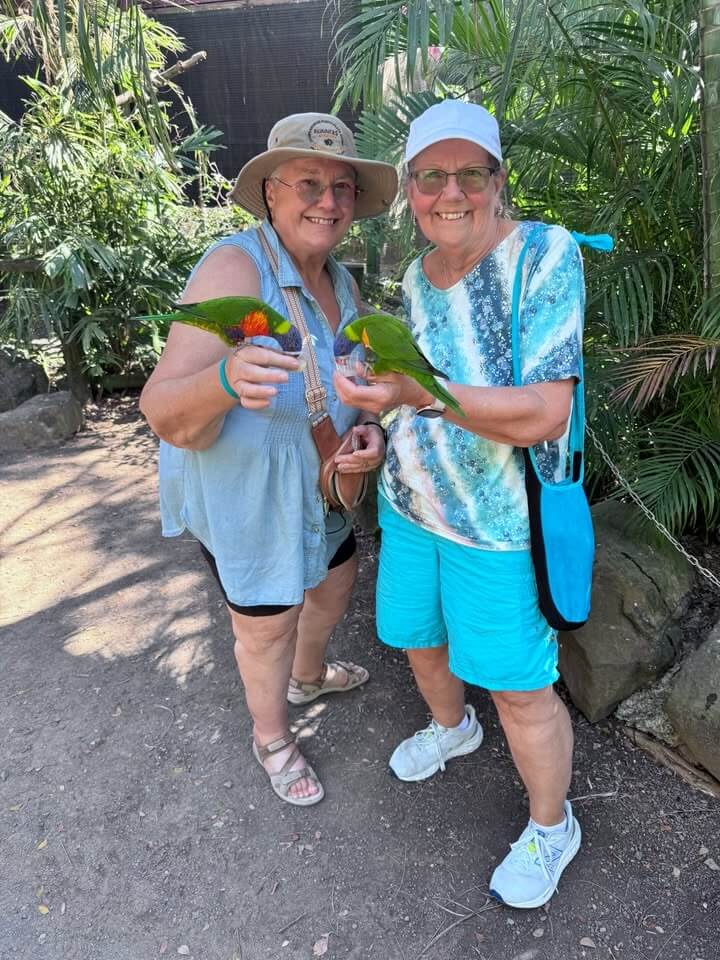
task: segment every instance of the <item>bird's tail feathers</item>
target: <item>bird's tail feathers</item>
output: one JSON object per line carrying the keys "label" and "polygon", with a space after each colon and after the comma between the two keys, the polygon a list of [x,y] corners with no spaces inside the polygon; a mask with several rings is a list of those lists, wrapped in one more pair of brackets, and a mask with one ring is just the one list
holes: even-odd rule
{"label": "bird's tail feathers", "polygon": [[460,416],[464,417],[465,415],[460,404],[434,377],[427,374],[415,376],[419,383],[430,393],[435,397],[445,403],[447,407]]}

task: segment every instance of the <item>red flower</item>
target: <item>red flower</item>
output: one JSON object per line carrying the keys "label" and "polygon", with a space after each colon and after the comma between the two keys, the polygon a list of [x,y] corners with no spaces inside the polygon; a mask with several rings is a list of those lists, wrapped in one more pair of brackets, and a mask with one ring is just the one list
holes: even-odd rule
{"label": "red flower", "polygon": [[255,336],[266,336],[270,334],[270,329],[267,317],[263,312],[259,311],[253,311],[246,315],[240,324],[240,328],[244,337],[249,338]]}

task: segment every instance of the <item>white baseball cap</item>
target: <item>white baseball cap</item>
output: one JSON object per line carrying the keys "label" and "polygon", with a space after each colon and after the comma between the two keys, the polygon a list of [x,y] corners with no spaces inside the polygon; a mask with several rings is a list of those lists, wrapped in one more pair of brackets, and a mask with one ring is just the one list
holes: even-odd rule
{"label": "white baseball cap", "polygon": [[478,145],[502,163],[502,154],[498,124],[495,118],[483,107],[477,104],[455,99],[447,99],[428,108],[411,123],[405,154],[405,161],[408,165],[421,151],[438,142],[448,139],[463,139]]}

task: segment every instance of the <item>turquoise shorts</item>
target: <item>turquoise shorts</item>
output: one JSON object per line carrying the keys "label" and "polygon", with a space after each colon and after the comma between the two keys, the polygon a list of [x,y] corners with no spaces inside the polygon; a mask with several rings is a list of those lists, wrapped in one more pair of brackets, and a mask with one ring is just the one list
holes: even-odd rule
{"label": "turquoise shorts", "polygon": [[450,672],[465,681],[494,691],[536,691],[557,681],[557,636],[539,611],[537,589],[529,550],[500,551],[472,548],[439,536],[402,517],[380,494],[378,498],[379,520],[382,533],[377,590],[377,628],[380,639],[391,647],[407,649],[448,646]]}

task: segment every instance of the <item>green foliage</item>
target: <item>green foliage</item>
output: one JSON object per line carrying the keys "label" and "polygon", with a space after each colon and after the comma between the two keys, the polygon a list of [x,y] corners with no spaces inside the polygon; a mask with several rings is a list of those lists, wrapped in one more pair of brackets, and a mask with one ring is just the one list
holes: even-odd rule
{"label": "green foliage", "polygon": [[115,110],[117,95],[127,94],[133,105],[133,122],[142,128],[151,142],[171,161],[173,151],[165,110],[159,101],[154,77],[164,66],[168,54],[177,54],[184,49],[182,41],[171,29],[146,16],[139,5],[101,0],[28,0],[20,6],[12,0],[0,0],[0,50],[8,61],[26,57],[37,64],[41,78],[60,92],[70,105],[86,109],[90,105]]}
{"label": "green foliage", "polygon": [[[89,380],[98,380],[105,373],[152,361],[146,346],[158,347],[163,331],[153,326],[134,330],[132,317],[139,313],[153,311],[178,291],[198,251],[178,222],[176,210],[184,202],[182,190],[191,177],[175,174],[158,151],[151,151],[142,132],[117,114],[68,109],[67,101],[55,90],[34,79],[32,86],[33,95],[19,124],[6,120],[0,124],[0,164],[6,172],[0,187],[0,227],[3,258],[38,261],[37,271],[7,274],[4,296],[6,303],[1,329],[20,341],[42,335],[78,345]],[[177,147],[178,156],[183,156],[183,143]]]}
{"label": "green foliage", "polygon": [[40,336],[61,341],[71,386],[79,395],[109,374],[145,373],[153,366],[166,331],[159,321],[135,322],[136,315],[158,313],[180,290],[189,270],[219,225],[202,207],[191,207],[187,198],[192,190],[203,200],[227,188],[207,162],[220,133],[195,125],[190,105],[186,104],[192,132],[183,138],[169,120],[167,103],[159,101],[151,71],[163,67],[165,54],[178,52],[182,45],[173,32],[146,17],[134,6],[123,16],[115,5],[76,2],[58,6],[36,2],[31,16],[0,19],[0,47],[7,57],[23,53],[35,55],[41,75],[24,78],[28,91],[24,114],[19,123],[0,115],[0,258],[8,268],[2,280],[4,309],[0,318],[0,335],[22,344]]}
{"label": "green foliage", "polygon": [[[365,100],[357,139],[364,154],[398,163],[410,121],[434,101],[454,94],[482,103],[500,119],[508,176],[508,201],[520,219],[541,219],[586,232],[610,232],[617,241],[613,256],[586,255],[587,305],[586,348],[591,409],[595,431],[638,488],[673,529],[720,522],[720,500],[709,491],[720,486],[718,394],[715,364],[720,337],[720,298],[704,300],[700,181],[698,35],[695,6],[684,0],[553,0],[488,0],[484,4],[411,2],[394,4],[363,0],[337,51],[343,72],[337,102]],[[412,90],[420,69],[426,88],[399,98],[384,94],[380,69],[387,57],[395,57],[403,88]],[[613,480],[593,458],[590,481],[598,495],[613,492]],[[431,63],[426,52],[433,44],[441,47],[439,63]],[[617,404],[635,400],[632,413]]]}

